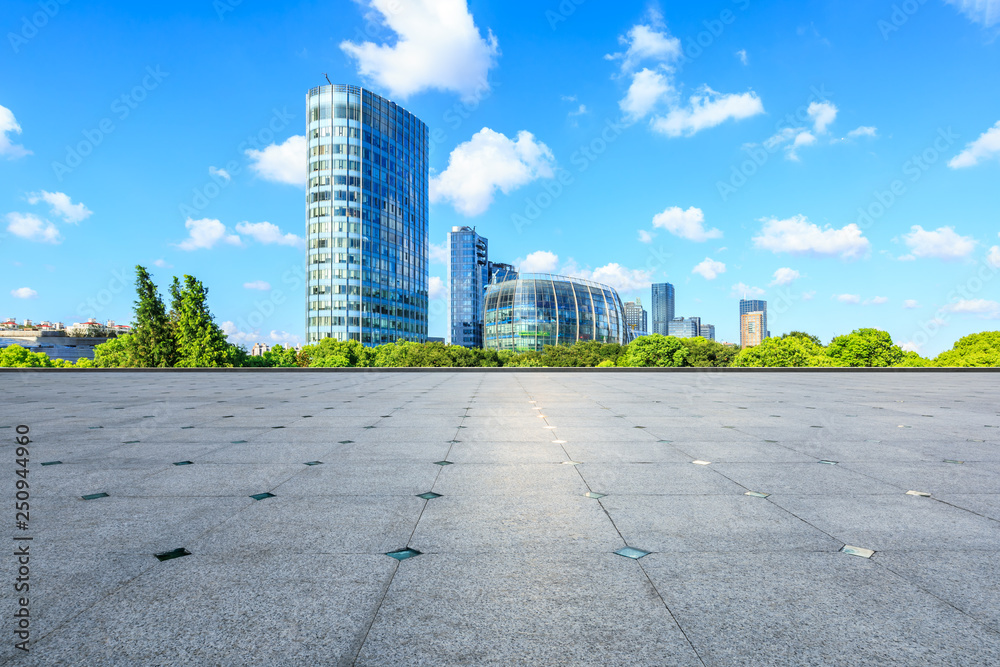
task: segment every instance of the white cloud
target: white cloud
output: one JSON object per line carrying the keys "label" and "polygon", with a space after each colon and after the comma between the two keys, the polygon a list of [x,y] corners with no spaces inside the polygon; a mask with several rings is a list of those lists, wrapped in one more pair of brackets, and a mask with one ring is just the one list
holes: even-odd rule
{"label": "white cloud", "polygon": [[652,128],[656,131],[672,137],[685,136],[689,137],[704,129],[715,127],[730,119],[741,120],[764,112],[763,104],[758,96],[752,91],[740,94],[721,94],[705,86],[697,93],[690,97],[690,105],[685,108],[674,108],[666,116],[655,118],[652,122]]}
{"label": "white cloud", "polygon": [[429,243],[429,258],[432,263],[450,265],[450,255],[448,245],[447,243],[441,244]]}
{"label": "white cloud", "polygon": [[645,230],[638,230],[638,237],[639,241],[646,244],[651,243],[654,238],[655,238],[656,234]]}
{"label": "white cloud", "polygon": [[173,268],[173,266],[162,259],[156,259],[153,263],[156,267],[163,268]]}
{"label": "white cloud", "polygon": [[430,300],[439,299],[446,299],[448,296],[448,288],[442,278],[435,276],[429,277],[429,289],[428,296]]}
{"label": "white cloud", "polygon": [[605,58],[611,60],[621,60],[621,70],[624,75],[631,72],[644,60],[654,60],[664,62],[670,62],[679,58],[682,54],[682,48],[680,40],[671,36],[665,28],[657,31],[657,27],[663,27],[661,21],[654,17],[651,25],[638,24],[632,27],[626,35],[619,37],[619,43],[628,47],[624,52],[606,55]]}
{"label": "white cloud", "polygon": [[828,227],[821,228],[800,214],[781,221],[774,217],[761,220],[764,224],[759,235],[752,238],[755,246],[775,253],[786,252],[793,254],[805,254],[817,256],[838,256],[843,259],[858,259],[868,254],[870,250],[870,243],[864,236],[860,228],[854,222],[840,229]]}
{"label": "white cloud", "polygon": [[812,145],[816,143],[816,137],[810,132],[806,130],[798,133],[795,137],[791,145],[786,147],[786,158],[793,161],[799,161],[799,157],[797,151],[800,147]]}
{"label": "white cloud", "polygon": [[246,289],[250,290],[267,291],[271,291],[271,286],[269,282],[258,280],[244,283],[243,286]]}
{"label": "white cloud", "polygon": [[853,304],[857,304],[861,302],[860,296],[852,294],[842,294],[833,296],[838,301],[842,303]]}
{"label": "white cloud", "polygon": [[12,290],[10,292],[13,297],[19,299],[32,299],[37,298],[38,292],[28,287],[22,287]]}
{"label": "white cloud", "polygon": [[773,281],[769,284],[772,286],[781,285],[781,286],[790,284],[801,276],[800,272],[790,268],[784,267],[776,270],[773,275]]}
{"label": "white cloud", "polygon": [[698,264],[692,269],[692,273],[700,275],[707,280],[713,280],[721,274],[726,272],[726,265],[722,262],[717,261],[707,257],[703,261]]}
{"label": "white cloud", "polygon": [[834,122],[838,111],[837,107],[833,103],[825,102],[813,102],[808,106],[807,111],[809,117],[813,120],[815,132],[819,134],[825,134],[829,125]]}
{"label": "white cloud", "polygon": [[210,175],[222,177],[227,182],[232,180],[232,178],[228,171],[224,169],[211,166],[210,165],[209,170]]}
{"label": "white cloud", "polygon": [[204,219],[196,220],[189,218],[185,221],[185,226],[189,231],[189,237],[180,243],[177,247],[187,251],[199,249],[209,249],[215,246],[219,241],[232,245],[242,245],[240,237],[229,233],[224,224],[216,219]]}
{"label": "white cloud", "polygon": [[1000,246],[992,246],[989,251],[986,260],[989,264],[995,268],[1000,268]]}
{"label": "white cloud", "polygon": [[616,263],[610,263],[606,265],[593,270],[571,268],[563,271],[568,275],[589,280],[609,286],[620,292],[628,292],[640,290],[647,288],[652,285],[653,270],[629,269]]}
{"label": "white cloud", "polygon": [[397,34],[392,45],[386,44],[342,42],[339,47],[357,62],[360,75],[373,81],[392,97],[405,99],[414,94],[431,89],[456,92],[467,100],[478,99],[489,90],[488,74],[500,53],[496,37],[490,30],[484,40],[468,8],[466,0],[367,0],[371,9],[381,15],[381,23]]}
{"label": "white cloud", "polygon": [[909,299],[904,301],[903,307],[906,309],[914,309],[919,307],[918,301],[911,299]]}
{"label": "white cloud", "polygon": [[11,139],[7,134],[21,134],[22,130],[20,126],[17,122],[12,111],[1,105],[0,106],[0,156],[5,156],[9,159],[16,159],[33,153],[20,145],[12,143]]}
{"label": "white cloud", "polygon": [[697,242],[703,242],[710,239],[721,238],[723,234],[720,230],[714,228],[707,231],[704,227],[704,215],[702,210],[694,207],[689,207],[686,211],[675,205],[654,216],[652,223],[654,227],[664,229],[678,237]]}
{"label": "white cloud", "polygon": [[42,242],[56,244],[60,243],[62,239],[61,234],[54,224],[35,215],[13,212],[6,215],[6,219],[8,223],[7,230],[11,234],[30,241]]}
{"label": "white cloud", "polygon": [[765,290],[755,286],[751,286],[741,282],[733,285],[732,288],[731,296],[735,298],[756,298],[765,295]]}
{"label": "white cloud", "polygon": [[447,169],[438,176],[432,176],[429,185],[431,203],[448,202],[459,212],[467,216],[479,215],[486,211],[492,202],[496,189],[506,194],[537,179],[553,177],[554,157],[550,149],[527,131],[518,132],[516,141],[488,128],[484,128],[467,141],[457,146],[450,155]]}
{"label": "white cloud", "polygon": [[905,352],[915,352],[919,353],[922,346],[919,344],[911,341],[900,344],[900,348]]}
{"label": "white cloud", "polygon": [[859,127],[847,133],[847,136],[851,138],[864,137],[877,137],[877,128],[872,126],[859,126]]}
{"label": "white cloud", "polygon": [[890,300],[886,297],[882,296],[877,296],[863,301],[863,305],[882,305],[888,302]]}
{"label": "white cloud", "polygon": [[746,49],[741,49],[735,53],[735,54],[743,65],[748,65],[748,57]]}
{"label": "white cloud", "polygon": [[948,3],[954,5],[971,20],[982,25],[987,28],[992,26],[1000,21],[1000,0],[944,0]]}
{"label": "white cloud", "polygon": [[258,329],[246,332],[240,330],[233,321],[224,321],[219,325],[230,342],[237,344],[244,344],[250,347],[259,342],[266,342],[271,345],[280,344],[284,347],[294,347],[301,344],[301,337],[284,331],[272,330],[269,334],[265,335]]}
{"label": "white cloud", "polygon": [[245,234],[262,244],[271,244],[284,245],[296,247],[305,247],[305,240],[292,233],[282,234],[280,228],[272,223],[266,222],[255,223],[241,222],[236,225],[236,231],[241,234]]}
{"label": "white cloud", "polygon": [[815,297],[816,293],[815,289],[810,291],[804,292],[802,295],[803,300],[811,300]]}
{"label": "white cloud", "polygon": [[964,150],[948,162],[948,166],[953,169],[964,168],[978,165],[980,161],[991,160],[989,159],[1000,157],[1000,120],[995,125],[966,146]]}
{"label": "white cloud", "polygon": [[1000,318],[1000,303],[991,300],[981,299],[959,299],[943,308],[948,312],[962,314],[974,314],[979,316],[984,319],[996,319]]}
{"label": "white cloud", "polygon": [[574,111],[570,111],[568,114],[569,117],[572,117],[584,115],[589,112],[585,104],[580,104],[578,108]]}
{"label": "white cloud", "polygon": [[290,136],[283,144],[271,144],[262,150],[249,149],[244,152],[251,160],[250,168],[258,175],[265,180],[299,186],[305,186],[307,179],[307,142],[305,136],[299,135]]}
{"label": "white cloud", "polygon": [[60,192],[41,191],[27,194],[27,201],[33,205],[43,201],[50,206],[51,214],[61,217],[66,223],[76,224],[93,214],[83,203],[73,204],[69,196]]}
{"label": "white cloud", "polygon": [[624,113],[627,122],[633,122],[646,116],[656,107],[659,102],[669,96],[672,90],[671,84],[667,75],[661,71],[646,68],[634,74],[632,82],[624,98],[619,102],[619,106]]}
{"label": "white cloud", "polygon": [[546,251],[536,251],[531,253],[525,258],[516,260],[519,272],[524,273],[551,273],[555,271],[558,264],[558,256],[552,252]]}
{"label": "white cloud", "polygon": [[268,333],[268,340],[274,345],[281,344],[286,349],[300,345],[302,341],[300,336],[285,331],[273,330]]}
{"label": "white cloud", "polygon": [[976,242],[972,237],[963,237],[956,233],[952,227],[941,227],[934,231],[925,230],[919,225],[911,226],[911,232],[902,236],[904,243],[911,249],[911,254],[899,259],[908,259],[928,257],[949,260],[963,259],[973,252]]}

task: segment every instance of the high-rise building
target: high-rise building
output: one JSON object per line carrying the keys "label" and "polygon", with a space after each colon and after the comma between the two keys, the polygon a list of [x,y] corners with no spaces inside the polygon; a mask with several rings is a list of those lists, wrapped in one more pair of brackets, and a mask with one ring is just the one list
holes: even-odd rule
{"label": "high-rise building", "polygon": [[624,302],[626,323],[634,335],[643,335],[649,333],[648,326],[648,313],[642,306],[641,299],[637,297],[634,302]]}
{"label": "high-rise building", "polygon": [[715,340],[715,326],[710,324],[702,324],[700,327],[701,336],[709,340]]}
{"label": "high-rise building", "polygon": [[669,324],[675,317],[675,293],[674,286],[669,283],[652,284],[652,334],[669,335]]}
{"label": "high-rise building", "polygon": [[680,338],[693,338],[699,336],[699,318],[682,318],[674,319],[668,323],[668,335]]}
{"label": "high-rise building", "polygon": [[490,261],[488,264],[489,273],[488,274],[488,283],[501,282],[518,278],[518,272],[517,268],[510,264],[504,263],[499,263]]}
{"label": "high-rise building", "polygon": [[476,233],[475,228],[454,226],[449,236],[450,262],[450,343],[472,348],[482,347],[483,338],[483,300],[485,289],[489,282],[488,239]]}
{"label": "high-rise building", "polygon": [[425,124],[403,108],[363,88],[347,85],[329,85],[312,88],[306,97],[308,155],[306,205],[307,259],[306,339],[309,344],[328,337],[340,340],[357,340],[368,346],[401,340],[423,342],[427,339],[428,303],[428,132]]}
{"label": "high-rise building", "polygon": [[744,348],[759,345],[769,334],[767,327],[767,302],[763,300],[752,300],[740,299],[740,345]]}

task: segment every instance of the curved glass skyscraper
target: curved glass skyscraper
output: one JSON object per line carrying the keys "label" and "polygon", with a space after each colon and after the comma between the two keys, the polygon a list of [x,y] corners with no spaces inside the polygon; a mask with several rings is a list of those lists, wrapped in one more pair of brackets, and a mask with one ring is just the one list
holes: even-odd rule
{"label": "curved glass skyscraper", "polygon": [[580,341],[593,341],[626,344],[632,339],[626,320],[624,307],[617,293],[610,287],[582,279],[546,274],[524,274],[518,277],[491,283],[487,290],[485,300],[485,327],[484,342],[487,350],[542,351],[544,345],[570,345]]}
{"label": "curved glass skyscraper", "polygon": [[307,293],[306,340],[310,343],[329,337],[375,345],[401,340],[423,342],[427,340],[428,300],[428,132],[425,124],[400,106],[365,89],[347,85],[313,87],[307,95],[308,180],[306,197],[307,253]]}

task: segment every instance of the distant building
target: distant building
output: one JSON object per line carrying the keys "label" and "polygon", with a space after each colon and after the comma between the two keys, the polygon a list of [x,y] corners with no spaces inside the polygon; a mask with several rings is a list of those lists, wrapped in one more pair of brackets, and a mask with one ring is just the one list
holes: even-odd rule
{"label": "distant building", "polygon": [[626,323],[634,336],[643,335],[649,331],[648,326],[648,313],[642,306],[641,299],[637,297],[634,302],[624,302]]}
{"label": "distant building", "polygon": [[699,336],[699,318],[682,318],[673,319],[668,325],[668,335],[680,338],[693,338]]}
{"label": "distant building", "polygon": [[261,356],[270,350],[270,346],[266,344],[257,342],[251,350],[251,356]]}
{"label": "distant building", "polygon": [[483,339],[483,300],[485,289],[489,282],[488,239],[478,234],[474,228],[466,226],[454,226],[449,236],[450,272],[450,340],[452,344],[472,348],[482,347]]}
{"label": "distant building", "polygon": [[446,341],[444,337],[428,337],[427,343],[445,343]]}
{"label": "distant building", "polygon": [[517,268],[510,264],[502,263],[490,262],[488,263],[489,275],[488,283],[501,282],[518,278],[518,272]]}
{"label": "distant building", "polygon": [[769,334],[767,326],[767,302],[763,300],[751,300],[741,299],[740,304],[740,344],[742,348],[752,347],[760,344]]}
{"label": "distant building", "polygon": [[669,335],[669,323],[675,319],[675,290],[673,285],[669,283],[652,284],[652,334]]}
{"label": "distant building", "polygon": [[715,326],[710,324],[704,324],[700,326],[701,336],[709,340],[715,340]]}

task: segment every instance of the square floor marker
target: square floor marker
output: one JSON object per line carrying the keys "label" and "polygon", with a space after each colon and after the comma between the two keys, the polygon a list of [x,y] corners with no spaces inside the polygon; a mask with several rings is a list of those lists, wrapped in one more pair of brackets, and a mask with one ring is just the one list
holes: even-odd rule
{"label": "square floor marker", "polygon": [[943,462],[953,464],[964,464],[964,461],[958,460],[945,459]]}
{"label": "square floor marker", "polygon": [[640,549],[632,547],[624,547],[614,552],[616,554],[628,558],[637,560],[649,554],[650,552]]}
{"label": "square floor marker", "polygon": [[411,548],[406,548],[384,553],[388,556],[400,561],[423,554],[419,551]]}
{"label": "square floor marker", "polygon": [[323,463],[320,461],[308,461],[310,462],[305,462],[304,465],[311,466],[320,465]]}
{"label": "square floor marker", "polygon": [[563,464],[561,465],[569,465],[574,466],[582,464],[580,463],[582,462],[574,461],[565,461],[561,463]]}
{"label": "square floor marker", "polygon": [[48,462],[42,462],[41,465],[44,466],[55,465],[62,464],[62,461],[50,461]]}
{"label": "square floor marker", "polygon": [[433,492],[427,492],[422,494],[418,494],[417,497],[427,500],[434,499],[442,496],[441,495]]}
{"label": "square floor marker", "polygon": [[712,462],[700,460],[695,460],[691,463],[698,465],[710,465],[711,463]]}
{"label": "square floor marker", "polygon": [[338,441],[339,444],[353,444],[354,441],[350,440],[345,440],[341,441]]}
{"label": "square floor marker", "polygon": [[273,426],[272,429],[283,429],[286,427],[282,425],[283,426]]}
{"label": "square floor marker", "polygon": [[181,427],[182,430],[191,429],[195,428],[193,427],[195,426],[184,426],[186,427]]}
{"label": "square floor marker", "polygon": [[443,461],[434,462],[435,465],[444,466],[453,465],[453,462],[452,462],[445,460],[441,460]]}
{"label": "square floor marker", "polygon": [[92,500],[102,498],[109,497],[109,494],[102,492],[98,493],[80,496],[85,500]]}
{"label": "square floor marker", "polygon": [[548,426],[543,426],[544,429],[553,429],[557,428],[555,426],[551,426],[547,425]]}
{"label": "square floor marker", "polygon": [[180,461],[178,462],[174,462],[173,465],[178,466],[192,465],[194,463],[191,461]]}
{"label": "square floor marker", "polygon": [[817,463],[828,465],[837,465],[838,463],[837,461],[827,460],[821,460]]}
{"label": "square floor marker", "polygon": [[908,495],[922,497],[931,497],[930,493],[912,490],[910,490],[905,493]]}
{"label": "square floor marker", "polygon": [[869,549],[847,545],[845,545],[840,551],[846,554],[867,558],[871,558],[875,551]]}
{"label": "square floor marker", "polygon": [[128,441],[124,441],[123,444],[135,444],[141,442],[138,440],[132,440]]}
{"label": "square floor marker", "polygon": [[743,495],[759,498],[767,498],[770,494],[760,492],[752,491],[748,491]]}
{"label": "square floor marker", "polygon": [[256,494],[248,496],[253,499],[258,501],[269,498],[275,497],[275,495],[268,492]]}
{"label": "square floor marker", "polygon": [[562,440],[553,440],[552,442],[556,444],[564,444],[568,441]]}
{"label": "square floor marker", "polygon": [[165,561],[193,554],[185,548],[179,548],[171,551],[154,554],[156,558],[161,561]]}
{"label": "square floor marker", "polygon": [[594,492],[589,492],[583,495],[585,496],[585,497],[593,499],[599,499],[605,497],[606,497],[607,494],[598,493]]}

